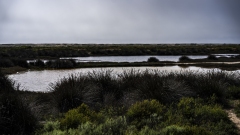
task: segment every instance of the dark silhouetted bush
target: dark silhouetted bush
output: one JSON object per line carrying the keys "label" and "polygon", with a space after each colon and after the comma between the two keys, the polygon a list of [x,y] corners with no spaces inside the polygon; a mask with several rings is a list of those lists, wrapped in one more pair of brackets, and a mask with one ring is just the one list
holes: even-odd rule
{"label": "dark silhouetted bush", "polygon": [[1,94],[0,97],[0,128],[1,126],[0,134],[31,134],[35,131],[38,122],[34,114],[31,112],[31,108],[25,104],[23,100],[18,97],[17,94]]}
{"label": "dark silhouetted bush", "polygon": [[76,64],[75,60],[71,60],[73,59],[69,60],[51,60],[47,62],[46,63],[47,67],[50,68],[63,69],[72,68],[77,66],[77,62]]}
{"label": "dark silhouetted bush", "polygon": [[177,80],[174,78],[172,78],[170,74],[164,74],[164,72],[158,71],[152,71],[154,72],[148,71],[147,70],[142,73],[141,74],[140,80],[136,87],[137,87],[137,91],[139,96],[144,99],[155,99],[165,104],[168,103],[176,102],[177,101],[181,98],[187,96],[193,96],[194,92],[191,91],[187,85],[187,84],[184,83],[184,80]]}
{"label": "dark silhouetted bush", "polygon": [[150,57],[150,59],[149,57],[147,61],[150,62],[160,62],[158,61],[160,60],[155,57]]}
{"label": "dark silhouetted bush", "polygon": [[214,55],[208,55],[208,57],[207,58],[211,60],[218,60],[218,58]]}
{"label": "dark silhouetted bush", "polygon": [[1,72],[1,69],[0,71],[0,94],[5,93],[13,93],[15,90],[14,86],[14,82],[11,80]]}
{"label": "dark silhouetted bush", "polygon": [[122,101],[121,100],[123,96],[123,94],[125,90],[120,89],[120,86],[121,82],[118,77],[117,79],[113,74],[112,70],[100,70],[102,71],[98,71],[88,72],[88,76],[90,80],[92,83],[97,85],[100,91],[99,95],[100,103],[104,106],[113,106],[121,104]]}
{"label": "dark silhouetted bush", "polygon": [[185,56],[181,56],[179,59],[180,62],[185,61],[191,61],[193,59],[191,59],[187,56],[183,55]]}
{"label": "dark silhouetted bush", "polygon": [[226,94],[227,92],[227,98],[234,99],[240,99],[240,87],[233,86],[228,88]]}
{"label": "dark silhouetted bush", "polygon": [[39,59],[37,60],[36,61],[34,65],[40,67],[44,67],[45,65],[43,61]]}
{"label": "dark silhouetted bush", "polygon": [[0,59],[0,67],[10,67],[14,66],[14,63],[9,59]]}
{"label": "dark silhouetted bush", "polygon": [[35,116],[28,105],[28,103],[23,100],[18,94],[14,87],[14,83],[5,76],[0,73],[0,128],[1,126],[0,134],[32,134],[36,128],[38,122]]}
{"label": "dark silhouetted bush", "polygon": [[28,68],[29,66],[29,65],[25,59],[21,59],[16,58],[12,59],[12,60],[15,66],[20,66],[21,67]]}
{"label": "dark silhouetted bush", "polygon": [[99,95],[99,87],[95,84],[89,81],[89,80],[87,77],[80,74],[78,75],[80,76],[72,75],[67,78],[64,78],[59,81],[55,84],[51,86],[51,95],[53,96],[54,102],[56,106],[59,110],[61,112],[66,112],[71,109],[75,108],[79,106],[83,103],[90,104],[92,104],[100,102]]}

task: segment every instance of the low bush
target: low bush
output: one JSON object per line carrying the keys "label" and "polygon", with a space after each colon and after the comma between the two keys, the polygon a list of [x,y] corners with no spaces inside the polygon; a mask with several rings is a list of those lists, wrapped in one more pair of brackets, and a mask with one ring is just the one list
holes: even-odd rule
{"label": "low bush", "polygon": [[99,103],[103,106],[107,107],[112,106],[121,106],[122,99],[123,97],[124,89],[120,89],[121,80],[114,75],[112,70],[102,70],[99,72],[94,71],[92,72],[88,72],[88,76],[89,80],[99,88],[99,97],[98,97],[100,101]]}
{"label": "low bush", "polygon": [[0,67],[10,67],[14,66],[14,63],[9,59],[0,59]]}
{"label": "low bush", "polygon": [[155,57],[151,57],[149,58],[148,58],[147,62],[160,62],[158,61],[160,60]]}
{"label": "low bush", "polygon": [[127,122],[125,117],[119,116],[119,117],[112,119],[114,118],[110,118],[106,119],[106,120],[103,124],[99,125],[96,129],[97,130],[104,134],[115,134],[119,135],[124,134],[124,133],[127,128],[128,127]]}
{"label": "low bush", "polygon": [[215,80],[215,78],[210,78],[204,77],[202,78],[198,78],[198,79],[194,87],[196,92],[199,97],[204,98],[206,99],[211,97],[211,96],[215,95],[217,99],[216,102],[223,104],[226,104],[226,94],[227,84],[220,80]]}
{"label": "low bush", "polygon": [[29,64],[27,63],[26,59],[16,58],[12,59],[11,59],[15,66],[21,66],[19,67],[29,68]]}
{"label": "low bush", "polygon": [[180,62],[185,61],[191,61],[193,59],[191,59],[187,56],[183,55],[185,56],[181,56],[179,59]]}
{"label": "low bush", "polygon": [[55,84],[51,86],[51,90],[50,94],[52,95],[54,101],[53,101],[56,106],[59,110],[61,112],[66,112],[71,109],[75,108],[79,106],[83,103],[85,103],[91,105],[95,104],[99,102],[99,89],[97,85],[89,81],[89,80],[87,77],[80,74],[78,75],[80,76],[72,75],[67,78],[64,78],[59,81]]}
{"label": "low bush", "polygon": [[208,55],[207,59],[214,60],[218,60],[218,58],[214,55]]}
{"label": "low bush", "polygon": [[206,104],[203,99],[184,98],[178,103],[177,112],[178,117],[184,117],[181,119],[185,121],[179,122],[183,124],[182,122],[187,123],[190,125],[194,125],[203,128],[207,131],[211,132],[215,134],[237,134],[236,128],[235,130],[234,128],[234,124],[230,121],[226,112],[218,105],[214,103],[215,104]]}
{"label": "low bush", "polygon": [[158,118],[163,117],[164,113],[165,106],[159,103],[158,101],[154,100],[143,100],[145,101],[135,103],[135,104],[130,107],[127,112],[126,115],[128,119],[131,124],[137,126],[135,127],[140,128],[146,125],[146,119],[150,119],[152,117]]}
{"label": "low bush", "polygon": [[38,120],[37,122],[36,116],[32,113],[31,109],[23,100],[19,98],[17,94],[11,94],[13,93],[9,94],[0,94],[0,128],[1,126],[0,134],[32,134],[35,130],[37,126]]}
{"label": "low bush", "polygon": [[0,69],[0,94],[5,93],[13,93],[15,90],[14,85],[15,83],[2,73]]}
{"label": "low bush", "polygon": [[36,66],[41,67],[45,67],[45,63],[41,60],[40,59],[36,60],[37,61],[33,64]]}
{"label": "low bush", "polygon": [[46,62],[46,66],[49,68],[63,69],[72,68],[77,66],[77,62],[76,64],[75,60],[71,60],[73,59],[69,60],[48,60],[50,61]]}
{"label": "low bush", "polygon": [[64,115],[64,118],[60,120],[61,127],[68,129],[71,128],[77,128],[80,124],[88,122],[88,121],[98,123],[102,121],[103,121],[103,117],[100,113],[96,113],[95,111],[90,110],[88,106],[84,104],[81,104],[78,108],[70,110]]}
{"label": "low bush", "polygon": [[240,117],[240,104],[238,103],[234,109],[235,113],[236,113],[237,117]]}
{"label": "low bush", "polygon": [[60,130],[60,122],[58,121],[47,121],[43,126],[42,132],[50,132],[56,130]]}
{"label": "low bush", "polygon": [[170,103],[179,101],[180,98],[187,96],[191,96],[194,94],[184,82],[185,81],[179,80],[177,80],[170,75],[172,74],[165,74],[164,72],[154,71],[153,72],[149,71],[144,71],[146,72],[143,72],[140,78],[141,80],[138,82],[137,87],[137,92],[139,96],[143,99],[155,99],[164,104],[172,104]]}
{"label": "low bush", "polygon": [[20,97],[17,91],[14,87],[14,83],[7,77],[0,72],[0,128],[1,126],[0,134],[32,134],[38,124],[37,117],[33,113],[28,103]]}
{"label": "low bush", "polygon": [[227,98],[232,99],[240,99],[240,87],[232,86],[228,88],[227,91]]}
{"label": "low bush", "polygon": [[[72,135],[77,134],[91,134],[95,135],[102,134],[140,134],[138,135],[151,134],[169,135],[171,134],[190,135],[194,134],[199,135],[212,135],[216,134],[221,135],[229,134],[233,135],[237,135],[237,131],[233,123],[229,120],[227,115],[224,110],[221,109],[221,107],[215,104],[207,103],[202,99],[186,98],[182,98],[178,104],[174,104],[169,106],[165,106],[161,104],[155,100],[145,100],[141,102],[137,102],[130,107],[126,113],[121,116],[109,116],[104,113],[97,113],[93,111],[84,104],[77,108],[78,109],[73,109],[66,113],[64,117],[60,120],[60,124],[57,121],[53,122],[47,122],[39,133],[44,134],[68,134]],[[64,123],[69,123],[64,126],[68,128],[60,128],[58,127]]]}

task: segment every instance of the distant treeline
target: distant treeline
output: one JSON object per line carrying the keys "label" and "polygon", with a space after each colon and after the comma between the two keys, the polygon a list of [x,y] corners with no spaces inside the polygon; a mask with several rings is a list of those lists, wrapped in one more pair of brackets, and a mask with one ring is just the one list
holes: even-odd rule
{"label": "distant treeline", "polygon": [[0,58],[7,58],[11,57],[11,58],[15,57],[20,58],[48,58],[71,57],[94,56],[119,56],[154,55],[205,55],[219,53],[240,53],[240,44],[200,44],[202,45],[194,44],[186,44],[188,45],[180,44],[169,45],[163,44],[144,44],[139,45],[135,44],[125,45],[110,45],[112,44],[104,45],[87,45],[65,44],[67,45],[62,44],[58,45],[54,44],[53,45],[49,44],[43,45],[33,45],[29,44],[29,45],[23,44],[25,45],[0,45]]}

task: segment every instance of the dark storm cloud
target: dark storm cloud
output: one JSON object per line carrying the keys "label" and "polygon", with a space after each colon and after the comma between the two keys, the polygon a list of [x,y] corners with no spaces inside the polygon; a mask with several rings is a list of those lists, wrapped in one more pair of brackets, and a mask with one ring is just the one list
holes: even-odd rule
{"label": "dark storm cloud", "polygon": [[239,0],[152,0],[91,0],[70,0],[68,1],[62,0],[0,0],[0,43],[47,43],[60,43],[64,42],[71,43],[162,43],[195,42],[199,43],[203,42],[228,43],[240,43],[240,33],[239,26],[240,22],[239,11]]}

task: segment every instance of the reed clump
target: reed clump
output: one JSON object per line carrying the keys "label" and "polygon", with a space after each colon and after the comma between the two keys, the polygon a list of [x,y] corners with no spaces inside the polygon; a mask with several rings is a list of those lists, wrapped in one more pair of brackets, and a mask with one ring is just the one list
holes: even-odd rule
{"label": "reed clump", "polygon": [[227,73],[220,71],[209,71],[202,73],[194,71],[167,72],[156,70],[151,70],[139,71],[133,70],[123,71],[123,73],[115,73],[111,70],[105,70],[101,71],[95,71],[84,74],[71,75],[68,77],[64,78],[51,87],[51,93],[56,104],[61,112],[65,112],[84,103],[96,109],[99,107],[122,106],[128,106],[138,101],[154,99],[164,104],[171,104],[178,101],[184,97],[190,97],[208,99],[215,95],[216,103],[225,104],[227,103],[226,94],[232,92],[228,90],[228,86],[239,86],[239,76],[235,73]]}

